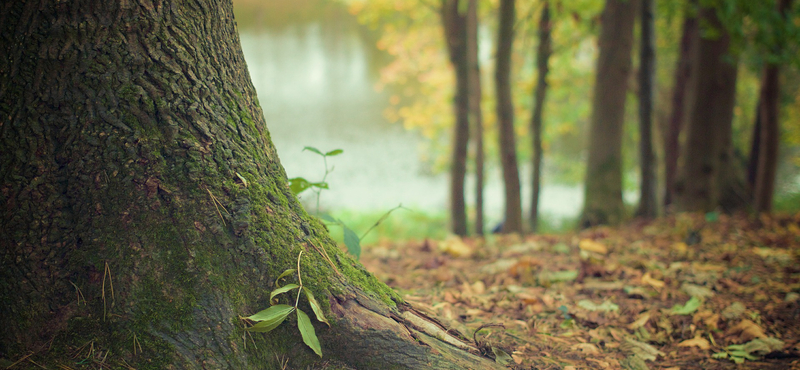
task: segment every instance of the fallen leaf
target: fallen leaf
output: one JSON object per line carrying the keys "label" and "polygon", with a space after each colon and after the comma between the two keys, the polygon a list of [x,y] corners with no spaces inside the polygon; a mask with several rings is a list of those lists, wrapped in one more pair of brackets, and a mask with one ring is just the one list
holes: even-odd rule
{"label": "fallen leaf", "polygon": [[645,312],[641,314],[640,314],[636,320],[628,325],[628,329],[634,330],[639,328],[643,326],[650,320],[651,316],[650,312]]}
{"label": "fallen leaf", "polygon": [[702,337],[698,336],[695,338],[683,341],[678,344],[679,347],[697,347],[701,349],[706,350],[710,349],[710,345],[709,341]]}
{"label": "fallen leaf", "polygon": [[647,361],[652,361],[656,360],[657,356],[665,356],[667,355],[654,347],[652,345],[635,340],[634,339],[626,338],[625,343],[622,348],[627,352],[632,354],[641,359]]}
{"label": "fallen leaf", "polygon": [[733,338],[738,342],[747,342],[753,339],[760,338],[766,338],[767,336],[762,329],[758,325],[751,321],[745,319],[740,322],[736,325],[728,329],[725,334],[726,337]]}
{"label": "fallen leaf", "polygon": [[571,348],[575,350],[581,351],[582,353],[592,355],[601,353],[600,352],[600,351],[594,344],[590,343],[580,343],[573,345]]}
{"label": "fallen leaf", "polygon": [[579,248],[585,251],[592,252],[605,255],[609,252],[606,246],[598,242],[588,239],[584,239],[579,242]]}
{"label": "fallen leaf", "polygon": [[449,235],[444,241],[440,243],[438,247],[440,251],[448,254],[454,257],[461,257],[466,258],[471,257],[474,252],[472,248],[468,245],[459,237],[454,235]]}
{"label": "fallen leaf", "polygon": [[646,272],[642,277],[641,280],[643,284],[646,284],[652,286],[653,288],[660,289],[664,287],[665,283],[652,277],[650,272]]}

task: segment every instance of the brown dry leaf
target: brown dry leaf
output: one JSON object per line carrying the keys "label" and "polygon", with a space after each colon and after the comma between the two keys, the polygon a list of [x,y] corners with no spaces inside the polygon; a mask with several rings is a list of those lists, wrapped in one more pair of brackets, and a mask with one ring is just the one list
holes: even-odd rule
{"label": "brown dry leaf", "polygon": [[582,239],[579,243],[579,248],[585,251],[592,252],[604,255],[608,253],[607,247],[603,244],[590,239]]}
{"label": "brown dry leaf", "polygon": [[679,347],[697,347],[703,350],[707,350],[710,349],[710,345],[709,341],[702,337],[696,336],[695,338],[683,341],[678,344]]}
{"label": "brown dry leaf", "polygon": [[660,289],[664,288],[665,284],[662,280],[658,280],[652,277],[650,272],[646,272],[641,278],[642,283],[645,284],[652,286],[653,288]]}
{"label": "brown dry leaf", "polygon": [[600,350],[594,344],[590,343],[579,343],[572,346],[571,347],[572,349],[577,350],[587,355],[595,355],[600,353]]}
{"label": "brown dry leaf", "polygon": [[628,325],[628,329],[635,330],[643,326],[649,321],[651,316],[650,312],[644,312],[638,316],[636,320]]}
{"label": "brown dry leaf", "polygon": [[591,362],[596,364],[598,366],[595,368],[600,368],[605,369],[609,368],[611,366],[609,362],[601,360],[589,358],[586,358],[587,361]]}
{"label": "brown dry leaf", "polygon": [[718,323],[720,318],[720,314],[707,310],[703,310],[705,311],[700,311],[695,314],[693,318],[692,322],[696,324],[702,322],[707,328],[712,329],[718,329]]}
{"label": "brown dry leaf", "polygon": [[542,265],[542,262],[535,258],[526,256],[521,258],[514,264],[509,268],[509,274],[514,277],[519,277],[522,275],[530,275],[535,270]]}
{"label": "brown dry leaf", "polygon": [[753,322],[745,319],[738,324],[728,329],[725,334],[726,337],[736,337],[732,339],[734,339],[738,342],[742,343],[747,342],[753,339],[760,338],[765,338],[768,336],[764,333],[763,329]]}

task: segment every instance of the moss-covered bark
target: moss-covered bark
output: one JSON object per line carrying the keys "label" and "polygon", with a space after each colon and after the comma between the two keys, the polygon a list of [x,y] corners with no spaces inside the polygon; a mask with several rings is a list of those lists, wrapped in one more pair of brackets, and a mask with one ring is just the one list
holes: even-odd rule
{"label": "moss-covered bark", "polygon": [[[397,295],[336,248],[322,224],[305,212],[287,188],[285,175],[270,139],[244,62],[229,1],[177,3],[154,1],[109,2],[97,1],[9,2],[0,7],[0,180],[0,302],[0,362],[9,363],[23,357],[51,367],[132,366],[139,369],[276,369],[287,358],[292,366],[367,367],[381,357],[363,358],[365,354],[381,353],[388,368],[467,368],[484,368],[485,362],[462,352],[418,344],[428,338],[405,324]],[[294,265],[302,249],[303,282],[322,302],[335,325],[318,329],[326,356],[323,363],[305,346],[291,323],[267,335],[245,335],[240,317],[264,309],[276,275]]]}

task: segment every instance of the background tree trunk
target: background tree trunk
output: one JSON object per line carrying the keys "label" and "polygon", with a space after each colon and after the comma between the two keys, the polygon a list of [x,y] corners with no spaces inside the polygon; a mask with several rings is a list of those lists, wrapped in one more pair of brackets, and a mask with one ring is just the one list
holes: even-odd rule
{"label": "background tree trunk", "polygon": [[639,206],[636,213],[639,217],[654,218],[657,214],[657,208],[655,158],[652,142],[652,120],[655,68],[655,44],[653,0],[641,0],[641,27],[639,85],[640,145],[640,165],[641,177]]}
{"label": "background tree trunk", "polygon": [[622,197],[621,151],[622,135],[627,87],[626,83],[631,72],[631,55],[636,5],[636,1],[608,0],[601,16],[601,27],[599,39],[599,53],[596,71],[590,130],[588,161],[585,189],[585,201],[581,223],[584,227],[599,224],[620,222],[624,212]]}
{"label": "background tree trunk", "polygon": [[[757,212],[771,212],[775,183],[775,177],[777,169],[778,151],[780,142],[779,111],[780,88],[779,83],[779,65],[775,63],[767,63],[763,72],[759,103],[760,129],[754,195],[754,207]],[[791,0],[779,0],[777,7],[783,21],[790,22],[791,20],[787,19],[786,14],[790,8]],[[778,49],[782,45],[776,45]]]}
{"label": "background tree trunk", "polygon": [[268,134],[242,54],[230,2],[201,1],[165,6],[148,2],[11,2],[0,8],[0,39],[5,53],[0,59],[0,192],[3,206],[0,217],[0,357],[15,360],[25,355],[48,368],[70,368],[78,359],[111,368],[242,369],[278,369],[282,358],[288,359],[290,368],[305,368],[321,360],[304,345],[292,321],[267,334],[244,335],[242,317],[268,307],[269,293],[282,270],[297,266],[299,251],[306,251],[299,263],[305,285],[323,305],[334,327],[316,325],[327,363],[343,368],[485,368],[497,365],[415,330],[413,313],[392,290],[377,281],[356,262],[340,252],[318,220],[307,215],[287,187],[286,178]]}
{"label": "background tree trunk", "polygon": [[698,49],[692,69],[693,75],[691,84],[693,91],[688,122],[686,146],[683,158],[683,164],[675,190],[677,211],[698,211],[707,212],[716,209],[720,200],[720,179],[728,178],[730,166],[731,125],[735,100],[735,91],[737,72],[737,64],[725,59],[729,57],[729,35],[722,26],[713,8],[703,8],[700,12],[701,23],[705,22],[719,32],[719,37],[712,39],[700,37],[697,45]]}
{"label": "background tree trunk", "polygon": [[454,100],[454,106],[455,118],[453,140],[453,150],[451,158],[450,185],[450,214],[451,230],[455,235],[467,235],[467,225],[464,190],[469,134],[469,69],[467,49],[467,43],[466,12],[460,12],[458,0],[443,0],[441,13],[443,26],[450,59],[455,71],[456,85]]}
{"label": "background tree trunk", "polygon": [[673,204],[675,182],[677,174],[680,144],[679,139],[682,128],[687,115],[687,94],[689,90],[689,84],[692,74],[692,62],[697,49],[693,46],[698,37],[698,30],[696,12],[696,0],[687,2],[684,12],[684,20],[680,45],[679,58],[675,69],[674,84],[672,96],[672,111],[665,137],[665,190],[663,203],[665,207]]}
{"label": "background tree trunk", "polygon": [[484,134],[482,110],[481,105],[482,98],[481,75],[479,62],[477,0],[469,0],[466,23],[467,31],[467,55],[469,67],[469,111],[474,143],[475,173],[475,234],[484,235],[484,203],[483,199],[484,177],[484,149],[483,138]]}
{"label": "background tree trunk", "polygon": [[532,194],[529,225],[530,223],[530,231],[535,233],[538,229],[538,208],[541,183],[542,145],[542,119],[547,88],[548,62],[552,52],[551,39],[551,31],[552,27],[550,17],[549,1],[544,1],[543,7],[539,22],[539,43],[536,55],[537,55],[536,64],[538,75],[536,87],[534,93],[534,108],[531,120],[532,144],[533,151],[532,162]]}
{"label": "background tree trunk", "polygon": [[515,0],[500,0],[500,7],[498,40],[496,57],[495,82],[497,93],[497,114],[500,157],[505,187],[505,217],[501,232],[514,233],[522,233],[522,220],[520,186],[519,173],[516,155],[516,145],[514,127],[514,112],[510,81],[512,47],[514,36],[514,24],[516,19],[515,10]]}

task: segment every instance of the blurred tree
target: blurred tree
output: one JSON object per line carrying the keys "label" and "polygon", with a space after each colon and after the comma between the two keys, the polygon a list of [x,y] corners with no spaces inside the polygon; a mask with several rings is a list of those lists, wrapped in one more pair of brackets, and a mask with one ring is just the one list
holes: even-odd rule
{"label": "blurred tree", "polygon": [[496,57],[495,78],[495,85],[497,93],[497,103],[496,107],[498,124],[499,150],[505,188],[505,215],[501,232],[509,233],[522,233],[522,219],[519,172],[516,155],[516,146],[514,126],[514,108],[510,83],[511,65],[511,58],[514,35],[514,27],[516,18],[515,5],[515,0],[500,0],[499,26]]}
{"label": "blurred tree", "polygon": [[533,112],[531,116],[532,160],[532,194],[529,224],[531,232],[537,232],[538,228],[538,219],[539,199],[541,183],[542,145],[542,119],[547,89],[547,77],[549,69],[548,63],[552,52],[550,8],[549,0],[543,0],[543,5],[539,21],[538,28],[539,41],[536,56],[537,81],[534,93],[534,105]]}
{"label": "blurred tree", "polygon": [[683,11],[684,18],[679,47],[679,55],[674,72],[674,82],[671,101],[672,109],[664,138],[665,163],[664,196],[663,205],[668,206],[673,203],[675,181],[678,167],[679,151],[680,147],[679,142],[680,133],[687,115],[687,97],[689,82],[692,72],[692,65],[693,55],[697,50],[693,45],[697,38],[698,29],[696,12],[697,0],[690,0],[685,3]]}
{"label": "blurred tree", "polygon": [[731,161],[732,154],[731,133],[738,63],[730,54],[730,35],[720,21],[715,8],[702,7],[699,16],[700,24],[704,26],[695,45],[697,49],[692,69],[690,112],[688,118],[686,146],[682,158],[683,163],[675,188],[676,209],[680,211],[698,211],[707,212],[716,209],[731,177],[735,176]]}
{"label": "blurred tree", "polygon": [[467,56],[469,68],[469,119],[473,134],[475,169],[475,233],[482,236],[484,232],[484,203],[483,199],[484,187],[484,165],[485,161],[483,117],[481,106],[482,99],[481,72],[479,58],[477,0],[469,0],[466,17],[467,39]]}
{"label": "blurred tree", "polygon": [[[291,368],[325,367],[348,368],[501,368],[496,363],[475,356],[439,340],[446,333],[423,334],[406,325],[414,314],[397,295],[337,248],[320,221],[308,215],[288,188],[286,176],[270,138],[244,60],[230,2],[201,0],[190,3],[74,1],[6,2],[0,9],[0,41],[4,52],[0,59],[0,178],[3,208],[0,216],[0,355],[5,359],[25,358],[43,368],[68,368],[80,360],[107,368],[191,369],[279,369],[286,357]],[[269,291],[282,271],[297,266],[303,285],[323,303],[333,325],[317,333],[326,356],[324,361],[303,345],[295,327],[288,322],[271,334],[246,336],[254,344],[243,346],[244,324],[239,318],[269,306]]]}
{"label": "blurred tree", "polygon": [[633,41],[633,30],[636,12],[636,2],[628,0],[608,0],[602,14],[599,41],[599,54],[597,61],[596,77],[592,105],[592,115],[590,127],[588,161],[585,185],[585,201],[581,221],[583,227],[601,224],[620,222],[623,216],[621,157],[622,135],[628,79],[631,72],[631,53]]}
{"label": "blurred tree", "polygon": [[470,88],[470,69],[468,53],[467,28],[467,10],[461,8],[460,3],[467,4],[465,0],[442,0],[441,13],[443,28],[451,63],[454,67],[456,84],[454,99],[455,122],[452,140],[453,147],[451,156],[450,171],[450,217],[451,229],[454,234],[463,236],[467,234],[467,226],[464,187],[469,136]]}
{"label": "blurred tree", "polygon": [[641,217],[650,218],[656,217],[658,209],[656,191],[656,160],[653,147],[652,130],[653,107],[654,103],[655,55],[654,11],[653,0],[641,0],[640,23],[641,27],[640,44],[639,93],[640,167],[641,176],[639,205],[636,214]]}
{"label": "blurred tree", "polygon": [[[771,211],[778,157],[779,137],[780,133],[779,122],[779,99],[780,95],[779,78],[780,66],[777,61],[768,61],[763,69],[762,82],[758,108],[759,122],[756,126],[758,143],[756,147],[757,169],[755,173],[754,190],[754,207],[757,212],[767,212]],[[791,6],[791,0],[778,0],[777,11],[776,28],[780,29],[775,35],[772,53],[779,54],[785,43],[787,36],[779,26],[793,22],[787,14]]]}

